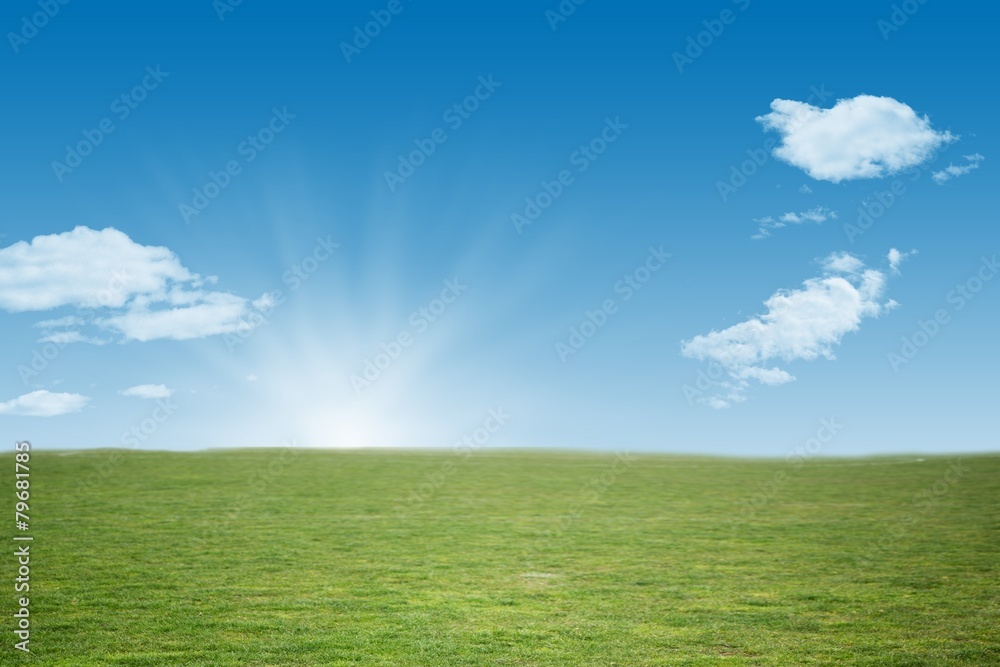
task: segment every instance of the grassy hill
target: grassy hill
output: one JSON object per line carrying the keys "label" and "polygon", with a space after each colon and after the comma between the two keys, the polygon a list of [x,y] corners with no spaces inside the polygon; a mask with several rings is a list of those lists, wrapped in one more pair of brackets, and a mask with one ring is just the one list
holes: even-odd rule
{"label": "grassy hill", "polygon": [[[14,557],[0,558],[4,591],[2,664],[274,666],[309,665],[462,666],[507,665],[623,666],[682,665],[1000,665],[1000,456],[749,461],[690,457],[520,452],[336,452],[287,449],[177,453],[93,451],[65,454],[34,451],[31,460],[32,522],[31,657],[12,649]],[[13,455],[3,455],[6,484],[13,488]]]}

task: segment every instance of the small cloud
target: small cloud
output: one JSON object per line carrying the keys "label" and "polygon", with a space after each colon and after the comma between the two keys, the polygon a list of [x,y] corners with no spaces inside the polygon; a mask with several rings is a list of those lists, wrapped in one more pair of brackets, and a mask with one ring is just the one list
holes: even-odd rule
{"label": "small cloud", "polygon": [[34,326],[47,329],[69,327],[81,326],[85,324],[83,319],[77,316],[65,316],[65,317],[37,322]]}
{"label": "small cloud", "polygon": [[740,379],[754,379],[762,384],[774,386],[794,381],[795,378],[787,372],[776,367],[768,368],[751,367],[742,370],[739,375]]}
{"label": "small cloud", "polygon": [[799,188],[799,192],[803,194],[810,194],[813,192],[811,188],[806,184],[804,184]]}
{"label": "small cloud", "polygon": [[797,213],[789,212],[776,217],[770,216],[754,219],[759,226],[758,232],[750,237],[755,240],[763,239],[771,236],[773,230],[796,224],[811,223],[820,224],[828,219],[837,219],[837,213],[821,205],[807,211]]}
{"label": "small cloud", "polygon": [[248,374],[245,379],[249,382],[255,382],[259,379],[258,378],[255,374]]}
{"label": "small cloud", "polygon": [[891,248],[887,255],[891,270],[896,274],[900,274],[898,266],[905,260],[911,256],[917,254],[917,250],[913,249],[908,252],[901,252],[895,248]]}
{"label": "small cloud", "polygon": [[772,112],[755,118],[767,130],[776,130],[781,136],[781,144],[772,152],[775,157],[801,169],[814,179],[835,182],[865,178],[881,178],[920,164],[929,159],[939,147],[959,138],[947,131],[941,132],[933,129],[927,115],[920,116],[909,106],[890,97],[860,95],[853,98],[840,100],[831,108],[825,109],[794,100],[776,99],[771,103]]}
{"label": "small cloud", "polygon": [[274,309],[278,304],[274,297],[269,293],[265,293],[260,297],[254,300],[251,303],[256,310],[266,312]]}
{"label": "small cloud", "polygon": [[832,253],[822,260],[821,264],[826,272],[831,273],[858,274],[865,265],[859,258],[845,252],[839,253]]}
{"label": "small cloud", "polygon": [[36,341],[42,343],[54,343],[62,346],[67,345],[72,343],[83,342],[95,345],[103,345],[111,341],[85,336],[78,331],[69,330],[71,331],[58,331],[45,334]]}
{"label": "small cloud", "polygon": [[954,178],[965,175],[978,168],[981,162],[985,159],[982,154],[977,153],[963,156],[967,163],[961,166],[955,166],[952,162],[944,169],[940,171],[932,172],[932,178],[936,184],[942,184]]}
{"label": "small cloud", "polygon": [[866,268],[861,260],[847,253],[831,254],[821,261],[826,275],[806,280],[799,289],[777,291],[764,302],[766,312],[720,331],[715,330],[681,342],[681,352],[684,357],[719,363],[729,377],[715,382],[716,393],[699,400],[717,410],[745,400],[751,381],[772,386],[794,381],[795,377],[783,369],[769,365],[775,360],[790,362],[797,360],[834,359],[834,350],[847,333],[858,331],[863,319],[879,316],[898,305],[885,297],[887,277],[882,271]]}
{"label": "small cloud", "polygon": [[79,342],[83,342],[95,345],[104,345],[111,341],[85,335],[78,329],[86,324],[82,317],[74,316],[67,316],[60,318],[40,321],[34,324],[35,327],[43,329],[43,333],[37,342],[42,343],[54,343],[61,346]]}
{"label": "small cloud", "polygon": [[6,402],[0,402],[0,414],[46,417],[57,416],[80,411],[91,400],[87,397],[72,393],[56,393],[45,390],[37,390]]}
{"label": "small cloud", "polygon": [[156,399],[169,398],[174,391],[162,384],[152,385],[154,384],[144,384],[131,387],[119,392],[122,396],[136,397],[147,399]]}

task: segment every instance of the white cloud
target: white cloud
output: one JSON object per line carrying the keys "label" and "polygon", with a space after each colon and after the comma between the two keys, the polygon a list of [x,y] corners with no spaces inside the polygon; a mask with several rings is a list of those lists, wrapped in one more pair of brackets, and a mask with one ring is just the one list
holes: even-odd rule
{"label": "white cloud", "polygon": [[248,313],[247,300],[233,295],[216,292],[207,293],[199,292],[196,298],[202,302],[182,307],[152,309],[141,299],[122,314],[94,320],[103,328],[121,333],[126,340],[148,341],[162,338],[183,340],[248,330],[254,327],[247,319]]}
{"label": "white cloud", "polygon": [[750,238],[758,240],[771,236],[772,230],[781,228],[793,224],[814,223],[819,224],[829,219],[837,219],[836,212],[820,205],[810,210],[798,213],[789,212],[777,217],[770,216],[754,219],[759,225],[758,232]]}
{"label": "white cloud", "polygon": [[919,116],[911,107],[890,97],[861,96],[839,100],[831,109],[824,109],[802,102],[776,98],[771,104],[772,112],[756,118],[765,128],[779,132],[782,142],[773,152],[774,156],[803,170],[814,179],[836,182],[862,178],[880,178],[920,164],[929,159],[938,147],[959,138],[947,131],[941,132],[934,130],[927,116]]}
{"label": "white cloud", "polygon": [[895,248],[891,248],[887,255],[891,270],[897,275],[899,272],[899,265],[905,260],[911,256],[917,254],[918,251],[914,249],[908,252],[901,252]]}
{"label": "white cloud", "polygon": [[42,343],[53,343],[62,346],[72,343],[83,342],[95,345],[102,345],[112,342],[109,340],[85,335],[79,330],[88,323],[83,318],[76,316],[67,316],[61,318],[46,320],[35,323],[35,327],[43,329],[42,335],[37,342]]}
{"label": "white cloud", "polygon": [[49,332],[40,337],[37,342],[42,343],[54,343],[58,345],[67,345],[71,343],[83,342],[95,345],[103,345],[109,342],[108,340],[85,336],[80,331],[61,331]]}
{"label": "white cloud", "polygon": [[119,392],[122,396],[135,397],[149,399],[168,398],[173,394],[173,390],[162,384],[152,385],[154,384],[143,384],[134,386]]}
{"label": "white cloud", "polygon": [[832,273],[859,274],[865,266],[861,260],[854,256],[845,252],[839,253],[832,253],[820,261],[821,265],[827,273]]}
{"label": "white cloud", "polygon": [[795,378],[787,372],[779,368],[775,367],[767,369],[756,367],[743,368],[739,375],[739,379],[745,380],[750,379],[754,379],[762,384],[769,385],[778,385],[793,381]]}
{"label": "white cloud", "polygon": [[252,301],[253,307],[259,311],[266,312],[273,309],[279,304],[272,295],[271,293],[265,293],[260,297]]}
{"label": "white cloud", "polygon": [[37,390],[6,402],[0,402],[0,414],[48,417],[61,415],[79,411],[89,402],[89,398],[78,394],[70,393],[55,393],[44,390]]}
{"label": "white cloud", "polygon": [[846,333],[857,331],[863,319],[880,315],[896,306],[893,300],[884,300],[887,275],[881,271],[868,268],[857,258],[846,253],[831,255],[823,260],[824,275],[806,280],[800,289],[778,291],[765,301],[766,312],[723,330],[710,332],[682,342],[681,351],[685,357],[716,362],[725,370],[729,378],[717,383],[717,395],[705,397],[702,402],[712,407],[721,408],[744,400],[751,380],[767,385],[778,385],[793,381],[795,377],[783,369],[768,365],[774,361],[813,360],[820,357],[834,359],[834,350]]}
{"label": "white cloud", "polygon": [[803,194],[810,194],[813,192],[811,188],[806,184],[804,184],[799,188],[799,192]]}
{"label": "white cloud", "polygon": [[940,171],[932,172],[932,178],[936,184],[942,184],[954,178],[965,175],[978,168],[980,164],[985,158],[982,154],[976,153],[963,156],[967,163],[961,166],[955,166],[952,162],[944,169]]}
{"label": "white cloud", "polygon": [[199,277],[186,270],[168,248],[139,245],[117,229],[109,228],[99,231],[81,225],[69,232],[34,237],[30,242],[21,241],[0,250],[0,307],[12,312],[48,310],[62,306],[73,306],[83,308],[122,307],[133,294],[161,294],[171,282],[197,282]]}
{"label": "white cloud", "polygon": [[35,324],[34,326],[48,329],[53,328],[83,326],[85,322],[82,318],[75,316],[67,316],[60,318],[41,321]]}
{"label": "white cloud", "polygon": [[0,250],[0,308],[12,312],[39,311],[65,307],[90,310],[84,318],[80,314],[42,321],[36,325],[46,330],[41,342],[79,342],[102,343],[110,341],[82,333],[81,327],[94,326],[126,340],[146,341],[165,338],[181,340],[242,331],[250,328],[250,300],[232,294],[204,290],[203,286],[216,282],[215,276],[203,277],[186,269],[175,254],[166,247],[140,245],[113,227],[99,231],[80,226],[69,232],[36,237],[29,242],[21,241]]}

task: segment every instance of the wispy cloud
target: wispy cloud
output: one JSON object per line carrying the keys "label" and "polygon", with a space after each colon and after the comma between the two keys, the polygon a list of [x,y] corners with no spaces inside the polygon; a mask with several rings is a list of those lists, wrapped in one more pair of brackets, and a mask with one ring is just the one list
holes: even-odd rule
{"label": "wispy cloud", "polygon": [[770,216],[754,219],[759,226],[758,232],[750,238],[757,240],[763,239],[771,236],[773,230],[785,227],[789,225],[796,225],[806,223],[820,224],[828,219],[837,219],[837,213],[826,207],[818,206],[806,211],[797,213],[789,212],[776,217]]}
{"label": "wispy cloud", "polygon": [[135,397],[149,399],[169,398],[173,394],[173,390],[168,388],[163,384],[145,384],[134,386],[118,392],[123,396]]}
{"label": "wispy cloud", "polygon": [[914,249],[908,252],[902,252],[895,248],[891,248],[888,253],[887,256],[892,272],[896,274],[900,274],[899,265],[904,261],[910,257],[917,254],[918,251]]}
{"label": "wispy cloud", "polygon": [[982,154],[976,153],[963,156],[967,163],[958,167],[951,163],[941,171],[932,172],[932,178],[936,184],[942,184],[950,180],[967,174],[974,170],[979,168],[980,164],[985,158]]}

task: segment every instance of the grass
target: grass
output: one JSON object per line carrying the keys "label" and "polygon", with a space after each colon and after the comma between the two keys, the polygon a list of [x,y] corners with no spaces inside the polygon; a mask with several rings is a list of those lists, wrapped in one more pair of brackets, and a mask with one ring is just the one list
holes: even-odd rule
{"label": "grass", "polygon": [[[32,452],[31,656],[12,650],[14,560],[10,554],[0,559],[3,627],[2,664],[272,666],[312,665],[417,666],[551,665],[636,667],[658,665],[1000,665],[1000,455],[945,458],[814,459],[799,467],[781,460],[756,461],[664,456],[617,460],[610,454],[479,452],[467,457],[450,453],[244,450],[194,453]],[[13,456],[0,456],[4,470],[13,470]]]}

